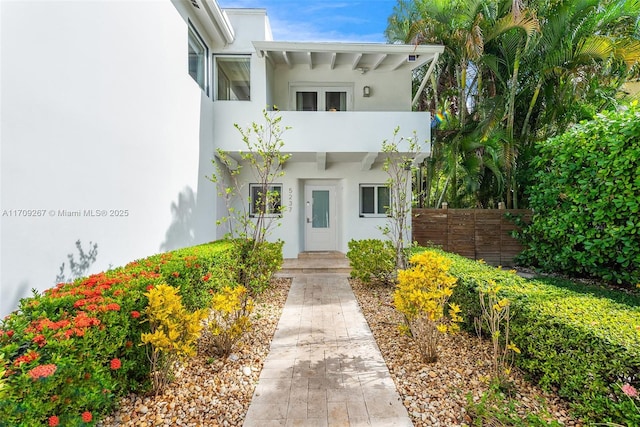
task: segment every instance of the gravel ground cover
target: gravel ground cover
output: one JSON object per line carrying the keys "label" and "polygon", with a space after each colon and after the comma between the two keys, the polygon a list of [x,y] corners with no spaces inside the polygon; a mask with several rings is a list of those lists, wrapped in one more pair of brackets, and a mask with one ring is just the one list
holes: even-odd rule
{"label": "gravel ground cover", "polygon": [[134,426],[139,427],[162,426],[185,426],[194,427],[241,426],[247,411],[265,359],[268,353],[271,339],[276,329],[291,283],[290,279],[277,278],[273,280],[269,289],[259,296],[252,317],[254,326],[227,360],[214,357],[211,351],[212,345],[206,333],[201,338],[198,345],[198,354],[183,368],[178,372],[175,380],[162,394],[146,396],[132,394],[121,399],[118,411],[103,420],[98,426]]}
{"label": "gravel ground cover", "polygon": [[[415,426],[445,426],[450,427],[470,425],[472,420],[465,410],[467,395],[471,395],[474,402],[478,402],[481,396],[488,388],[488,378],[491,366],[491,352],[489,342],[464,332],[442,339],[439,348],[439,360],[434,364],[423,363],[420,355],[410,338],[399,333],[397,326],[402,320],[402,316],[392,307],[392,287],[376,285],[365,285],[357,280],[351,280],[352,288],[390,371],[392,377]],[[554,420],[566,426],[583,426],[580,422],[570,416],[567,404],[556,396],[546,393],[524,380],[524,376],[515,369],[512,375],[515,388],[515,412],[523,417],[531,413],[538,414],[549,413],[544,418],[550,421]],[[497,422],[484,425],[499,426],[505,425]]]}
{"label": "gravel ground cover", "polygon": [[[121,400],[119,410],[101,422],[100,427],[119,426],[149,427],[154,426],[196,426],[200,427],[241,426],[247,411],[290,287],[290,279],[274,279],[272,286],[258,299],[253,316],[254,327],[227,361],[216,358],[210,352],[211,345],[206,333],[200,340],[197,356],[179,372],[175,381],[159,396],[130,395]],[[445,337],[441,343],[440,358],[436,364],[424,364],[409,338],[400,334],[397,327],[402,318],[391,305],[391,287],[362,285],[358,280],[351,280],[352,287],[415,426],[443,426],[452,427],[469,425],[471,420],[465,409],[468,393],[476,402],[488,387],[487,380],[490,364],[490,351],[488,343],[471,334],[461,333],[453,337]],[[581,423],[570,416],[566,404],[557,397],[544,393],[524,380],[522,375],[516,372],[513,376],[516,390],[517,412],[522,415],[547,411],[551,420],[556,420],[567,426],[581,427]]]}

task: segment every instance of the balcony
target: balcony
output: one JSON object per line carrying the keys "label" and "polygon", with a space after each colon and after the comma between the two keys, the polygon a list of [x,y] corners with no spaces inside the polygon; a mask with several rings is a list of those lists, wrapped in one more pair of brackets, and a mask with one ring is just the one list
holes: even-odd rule
{"label": "balcony", "polygon": [[[430,147],[430,113],[426,112],[315,112],[281,111],[281,125],[291,128],[282,136],[285,142],[284,151],[296,153],[315,153],[380,152],[383,140],[393,140],[394,128],[399,127],[398,137],[412,137],[415,131],[418,141],[422,142],[422,155],[428,155]],[[227,151],[237,151],[244,148],[239,134],[234,130],[235,134],[230,134],[223,129],[218,128],[215,132],[218,146]],[[246,124],[252,121],[261,122],[260,115],[250,118],[246,117]],[[228,123],[244,123],[245,121],[229,117]]]}

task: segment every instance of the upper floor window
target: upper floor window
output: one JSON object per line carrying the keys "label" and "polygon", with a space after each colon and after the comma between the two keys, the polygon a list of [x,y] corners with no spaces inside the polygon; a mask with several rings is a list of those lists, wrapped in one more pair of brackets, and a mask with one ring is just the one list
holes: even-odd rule
{"label": "upper floor window", "polygon": [[384,184],[360,184],[360,217],[375,216],[387,216],[389,211],[390,203],[390,190],[388,185]]}
{"label": "upper floor window", "polygon": [[250,100],[251,95],[250,80],[250,56],[216,56],[217,94],[217,100]]}
{"label": "upper floor window", "polygon": [[189,26],[188,35],[188,69],[191,76],[208,95],[208,76],[209,72],[208,59],[208,49],[207,47],[202,39],[193,27]]}
{"label": "upper floor window", "polygon": [[296,111],[346,111],[351,110],[352,89],[349,87],[335,86],[337,87],[296,87],[292,87],[293,103]]}

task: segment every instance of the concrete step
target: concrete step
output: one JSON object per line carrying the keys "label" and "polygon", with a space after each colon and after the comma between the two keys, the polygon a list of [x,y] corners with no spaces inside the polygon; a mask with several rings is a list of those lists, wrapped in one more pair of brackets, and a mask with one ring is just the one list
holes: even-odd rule
{"label": "concrete step", "polygon": [[328,252],[304,252],[299,254],[298,258],[284,259],[282,269],[276,274],[283,276],[305,273],[350,273],[351,269],[349,262],[344,253],[333,251]]}

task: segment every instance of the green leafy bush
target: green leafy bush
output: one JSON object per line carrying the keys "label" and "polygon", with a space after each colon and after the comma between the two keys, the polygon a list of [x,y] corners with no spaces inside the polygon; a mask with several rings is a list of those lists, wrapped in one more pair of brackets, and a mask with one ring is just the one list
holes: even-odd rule
{"label": "green leafy bush", "polygon": [[265,241],[257,243],[249,239],[239,238],[232,240],[235,249],[234,252],[234,259],[236,275],[235,282],[245,286],[253,296],[261,293],[267,288],[274,273],[281,268],[283,261],[282,249],[284,242],[280,240],[276,242],[271,242]]}
{"label": "green leafy bush", "polygon": [[179,289],[183,304],[190,311],[209,307],[213,293],[219,291],[223,286],[232,284],[238,281],[239,274],[238,253],[232,242],[220,242],[213,248],[209,245],[201,245],[182,249],[162,254],[149,258],[152,263],[158,263],[159,267],[158,271],[166,283]]}
{"label": "green leafy bush", "polygon": [[[149,386],[150,365],[141,342],[141,333],[150,332],[145,312],[148,302],[144,292],[158,284],[172,281],[182,294],[188,294],[193,306],[208,305],[211,296],[209,291],[227,283],[230,273],[226,270],[234,256],[235,247],[229,242],[217,242],[154,256],[133,262],[124,267],[78,279],[71,283],[62,283],[42,294],[21,300],[19,309],[5,318],[0,324],[0,355],[3,355],[6,374],[2,382],[4,395],[0,402],[0,426],[34,426],[53,425],[68,426],[93,424],[104,414],[112,412],[118,396],[134,391],[146,390]],[[205,302],[199,300],[200,296],[206,297]]]}
{"label": "green leafy bush", "polygon": [[626,110],[599,115],[592,121],[584,122],[562,135],[539,144],[539,154],[533,162],[538,171],[529,193],[529,203],[534,212],[531,224],[522,230],[520,237],[527,247],[518,260],[523,263],[536,265],[545,270],[562,272],[573,275],[598,277],[607,281],[633,286],[640,281],[640,143],[640,108],[634,104]]}
{"label": "green leafy bush", "polygon": [[451,300],[460,305],[467,330],[474,331],[473,319],[482,316],[477,292],[486,282],[493,281],[500,287],[499,297],[509,299],[511,306],[511,340],[521,351],[514,362],[543,387],[556,389],[560,396],[569,400],[579,416],[598,422],[615,422],[627,425],[640,425],[640,415],[631,402],[622,392],[620,386],[626,382],[637,388],[640,382],[640,296],[554,278],[529,280],[519,277],[515,272],[498,269],[452,254],[446,254],[453,262],[449,273],[459,279]]}
{"label": "green leafy bush", "polygon": [[365,283],[377,282],[388,283],[391,279],[395,271],[396,263],[396,252],[392,242],[389,240],[366,239],[364,240],[350,240],[348,243],[348,250],[347,255],[352,269],[351,273],[351,277],[360,279]]}

